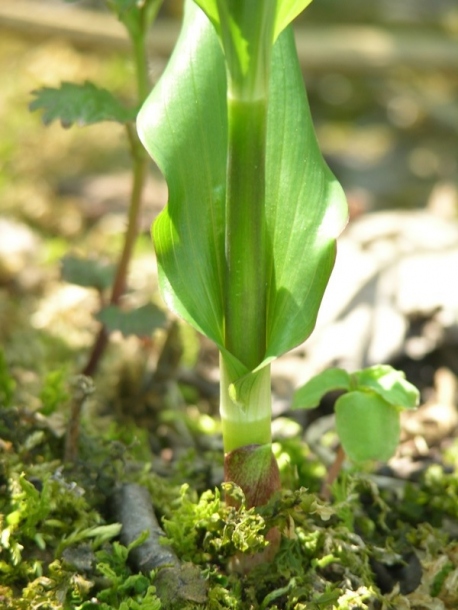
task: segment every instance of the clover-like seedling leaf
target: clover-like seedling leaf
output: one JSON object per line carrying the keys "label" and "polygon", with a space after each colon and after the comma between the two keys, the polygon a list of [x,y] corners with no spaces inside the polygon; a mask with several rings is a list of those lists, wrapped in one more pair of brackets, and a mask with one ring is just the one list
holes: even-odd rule
{"label": "clover-like seedling leaf", "polygon": [[93,259],[85,259],[72,256],[68,256],[62,259],[61,276],[64,281],[81,286],[95,288],[100,291],[107,289],[113,284],[115,272],[115,266],[111,264],[107,264]]}
{"label": "clover-like seedling leaf", "polygon": [[336,430],[343,448],[350,459],[357,463],[372,460],[387,461],[395,453],[400,437],[400,410],[417,408],[419,401],[419,391],[405,377],[404,372],[396,370],[388,365],[377,365],[349,374],[344,369],[334,368],[325,371],[316,376],[296,391],[291,408],[315,408],[327,392],[342,390],[347,392],[338,398],[335,403],[336,423]]}
{"label": "clover-like seedling leaf", "polygon": [[112,121],[124,124],[134,121],[136,116],[136,109],[127,107],[108,90],[96,86],[87,80],[84,84],[80,84],[65,82],[58,88],[45,87],[32,92],[35,98],[28,107],[32,111],[41,109],[43,113],[43,122],[48,125],[55,120],[59,120],[63,127],[67,128],[74,124],[83,126],[105,121]]}
{"label": "clover-like seedling leaf", "polygon": [[338,368],[333,368],[326,370],[315,376],[297,390],[294,395],[292,405],[292,409],[311,409],[317,407],[325,395],[330,392],[338,390],[350,390],[350,375],[345,370]]}
{"label": "clover-like seedling leaf", "polygon": [[400,421],[398,409],[374,392],[351,391],[345,394],[337,399],[335,406],[336,420],[336,430],[343,448],[348,457],[354,462],[359,463],[371,460],[387,461],[393,456],[399,443],[400,433]]}
{"label": "clover-like seedling leaf", "polygon": [[359,390],[372,390],[390,404],[401,409],[413,409],[417,407],[419,403],[419,392],[417,388],[407,381],[403,372],[399,371],[388,365],[376,365],[354,373],[352,376],[352,388]]}
{"label": "clover-like seedling leaf", "polygon": [[164,326],[166,321],[166,314],[154,304],[150,303],[136,309],[126,311],[115,305],[111,305],[104,308],[96,315],[97,319],[104,324],[108,331],[111,332],[118,330],[125,336],[134,335],[141,337],[149,337],[155,330]]}

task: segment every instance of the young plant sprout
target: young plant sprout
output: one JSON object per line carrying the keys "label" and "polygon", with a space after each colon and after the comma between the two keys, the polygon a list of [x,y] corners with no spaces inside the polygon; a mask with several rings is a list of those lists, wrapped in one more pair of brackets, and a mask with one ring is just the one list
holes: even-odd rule
{"label": "young plant sprout", "polygon": [[220,352],[221,376],[220,408],[224,442],[226,479],[239,485],[245,493],[247,507],[263,504],[280,487],[279,473],[271,448],[271,389],[270,362],[310,336],[335,259],[336,239],[347,222],[347,207],[344,193],[322,158],[314,132],[290,22],[309,4],[310,0],[266,0],[262,1],[226,0],[187,0],[182,32],[166,70],[139,113],[137,121],[139,137],[164,174],[169,188],[169,202],[153,225],[153,238],[157,255],[160,287],[165,301],[172,310],[216,343]]}
{"label": "young plant sprout", "polygon": [[377,365],[350,374],[345,370],[337,368],[329,369],[316,376],[296,391],[291,407],[309,409],[317,407],[324,396],[329,392],[338,390],[344,392],[335,402],[336,430],[345,453],[353,462],[359,463],[371,460],[387,461],[395,453],[400,437],[400,423],[399,412],[404,409],[413,409],[418,405],[419,395],[418,390],[406,380],[404,374],[387,365]]}

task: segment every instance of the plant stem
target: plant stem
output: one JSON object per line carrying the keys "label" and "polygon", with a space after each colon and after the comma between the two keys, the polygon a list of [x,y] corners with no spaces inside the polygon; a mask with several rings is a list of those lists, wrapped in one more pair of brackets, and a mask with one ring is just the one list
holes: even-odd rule
{"label": "plant stem", "polygon": [[[129,265],[138,232],[138,220],[141,207],[143,191],[147,170],[147,158],[140,149],[140,144],[131,124],[126,126],[131,147],[131,154],[133,161],[132,183],[127,226],[124,241],[124,245],[118,262],[114,281],[109,302],[112,306],[117,304],[124,292]],[[84,375],[91,376],[95,374],[98,364],[108,343],[108,334],[104,326],[102,325],[96,338],[87,363],[83,370]]]}
{"label": "plant stem", "polygon": [[117,267],[117,271],[112,289],[110,304],[117,304],[124,291],[127,273],[129,264],[132,257],[133,250],[138,232],[138,224],[139,214],[141,207],[144,184],[147,173],[148,162],[134,129],[132,125],[128,124],[126,128],[131,150],[131,156],[133,161],[132,174],[132,184],[128,215],[128,221],[124,240],[124,244]]}
{"label": "plant stem", "polygon": [[230,389],[231,384],[235,381],[228,365],[221,356],[220,361],[221,380],[220,385],[220,410],[222,425],[224,448],[225,454],[244,446],[256,444],[271,444],[271,400],[270,367],[266,366],[257,373],[254,383],[250,389],[246,407],[242,406],[233,400]]}
{"label": "plant stem", "polygon": [[226,257],[225,340],[227,349],[252,371],[262,360],[266,349],[266,308],[268,251],[266,238],[265,203],[265,168],[267,100],[244,101],[228,98],[228,157],[226,211]]}
{"label": "plant stem", "polygon": [[[276,0],[253,3],[230,1],[218,2],[223,46],[225,53],[228,76],[227,104],[228,108],[228,147],[226,183],[226,222],[225,245],[226,269],[224,290],[225,348],[251,372],[265,359],[266,348],[268,271],[271,267],[271,249],[268,243],[265,206],[265,167],[266,159],[268,86]],[[280,478],[277,464],[271,449],[271,398],[270,367],[266,366],[244,379],[221,356],[221,399],[220,406],[225,454],[225,479],[238,485],[243,490],[248,507],[264,504],[280,486]]]}
{"label": "plant stem", "polygon": [[346,458],[346,455],[341,444],[339,444],[334,461],[330,467],[321,488],[320,492],[320,496],[325,500],[329,501],[331,497],[331,487],[332,485],[339,475],[341,473],[343,464]]}
{"label": "plant stem", "polygon": [[[148,164],[147,156],[132,124],[126,124],[126,130],[130,148],[130,154],[132,161],[132,181],[127,226],[124,241],[124,245],[117,266],[115,277],[112,288],[109,303],[114,305],[118,303],[125,290],[126,280],[129,266],[138,232],[138,225]],[[150,6],[150,13],[142,12],[140,17],[141,29],[136,35],[131,34],[136,75],[137,97],[139,104],[145,100],[149,92],[149,85],[147,51],[147,33],[150,24],[156,14],[161,2],[157,2]],[[106,328],[102,325],[96,338],[87,363],[83,370],[84,375],[93,376],[108,343],[108,334]]]}

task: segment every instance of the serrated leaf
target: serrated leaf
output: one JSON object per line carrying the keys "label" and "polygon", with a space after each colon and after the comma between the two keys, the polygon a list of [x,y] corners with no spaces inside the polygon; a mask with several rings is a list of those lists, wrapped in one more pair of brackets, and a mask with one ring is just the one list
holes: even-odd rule
{"label": "serrated leaf", "polygon": [[[227,132],[226,71],[220,44],[210,22],[200,10],[188,3],[182,32],[167,69],[141,110],[137,122],[140,138],[165,175],[169,189],[169,202],[153,226],[153,237],[157,254],[161,292],[170,308],[217,343],[224,353],[223,329],[225,204]],[[266,176],[266,214],[273,264],[270,271],[266,363],[305,340],[314,327],[318,310],[335,259],[335,239],[345,225],[347,208],[342,190],[323,160],[314,133],[292,32],[288,29],[278,40],[274,48],[269,103]]]}
{"label": "serrated leaf", "polygon": [[370,460],[386,461],[392,457],[399,443],[400,433],[400,418],[398,410],[375,393],[351,391],[338,398],[335,405],[336,421],[336,430],[343,448],[345,452],[351,460],[358,463]]}
{"label": "serrated leaf", "polygon": [[43,122],[48,125],[55,120],[59,120],[63,127],[67,128],[74,124],[83,126],[105,121],[112,121],[124,124],[135,120],[136,109],[125,107],[110,91],[96,86],[87,80],[84,84],[78,84],[66,82],[62,83],[60,88],[54,88],[44,87],[31,93],[36,97],[29,105],[30,111],[43,110]]}
{"label": "serrated leaf", "polygon": [[418,406],[420,398],[418,389],[405,379],[405,374],[401,371],[399,371],[388,365],[376,365],[357,372],[352,375],[352,386],[356,389],[360,390],[368,389],[375,392],[391,405],[405,409],[413,409]]}
{"label": "serrated leaf", "polygon": [[111,264],[106,264],[94,259],[85,259],[72,256],[68,256],[62,259],[61,274],[63,280],[70,283],[85,287],[90,287],[95,288],[101,291],[107,289],[113,284],[115,272],[115,266]]}
{"label": "serrated leaf", "polygon": [[350,390],[350,376],[345,370],[338,368],[333,368],[324,371],[311,379],[297,390],[293,396],[292,409],[311,409],[317,407],[325,395],[330,392],[338,390]]}
{"label": "serrated leaf", "polygon": [[96,316],[99,321],[103,323],[109,332],[120,331],[124,336],[135,335],[141,337],[148,337],[156,330],[164,326],[166,321],[166,316],[164,312],[152,303],[151,303],[135,309],[126,311],[115,305],[111,305],[102,309]]}

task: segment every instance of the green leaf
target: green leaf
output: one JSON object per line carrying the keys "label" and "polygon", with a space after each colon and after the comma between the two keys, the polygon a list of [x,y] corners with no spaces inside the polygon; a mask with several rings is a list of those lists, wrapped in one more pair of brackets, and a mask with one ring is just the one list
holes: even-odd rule
{"label": "green leaf", "polygon": [[152,303],[150,303],[136,309],[125,311],[114,305],[103,308],[96,316],[99,321],[103,323],[109,332],[120,331],[124,336],[133,335],[144,337],[150,336],[155,330],[164,326],[166,321],[166,316],[164,312]]}
{"label": "green leaf", "polygon": [[362,462],[370,460],[386,461],[392,457],[398,445],[400,436],[400,419],[398,409],[387,402],[380,396],[373,392],[351,391],[338,398],[335,405],[336,419],[336,430],[343,448],[350,459],[355,462]]}
{"label": "green leaf", "polygon": [[136,109],[125,107],[112,93],[105,89],[97,87],[87,80],[84,84],[78,84],[66,82],[62,83],[60,88],[54,88],[44,87],[31,93],[36,97],[29,105],[31,111],[43,109],[43,123],[48,124],[55,120],[60,120],[63,127],[67,128],[75,123],[83,126],[105,121],[112,121],[124,124],[135,120]]}
{"label": "green leaf", "polygon": [[43,386],[39,394],[40,399],[42,404],[40,410],[43,415],[47,416],[53,413],[68,400],[69,396],[66,385],[66,378],[67,374],[65,370],[61,369],[59,370],[49,372],[44,379]]}
{"label": "green leaf", "polygon": [[85,287],[90,287],[95,288],[101,291],[107,289],[113,284],[115,272],[115,266],[111,264],[106,264],[94,259],[85,259],[72,256],[67,256],[62,259],[61,274],[63,280],[70,283]]}
{"label": "green leaf", "polygon": [[335,241],[347,222],[347,205],[343,190],[323,160],[315,134],[291,28],[287,28],[275,44],[273,57],[268,120],[266,208],[268,230],[273,251],[271,259],[273,263],[270,281],[270,296],[268,306],[267,357],[279,356],[305,340],[313,330],[322,298],[334,264],[336,250]]}
{"label": "green leaf", "polygon": [[292,409],[311,409],[317,407],[325,395],[330,392],[338,390],[350,390],[350,376],[345,370],[338,368],[333,368],[324,371],[311,379],[296,391],[293,398]]}
{"label": "green leaf", "polygon": [[214,31],[201,11],[188,5],[181,34],[165,72],[140,111],[137,121],[140,138],[166,178],[169,190],[169,202],[153,225],[153,237],[158,261],[159,283],[164,300],[171,309],[200,331],[221,346],[223,341],[224,200],[225,192],[227,127],[226,120],[226,77],[222,52]]}
{"label": "green leaf", "polygon": [[208,18],[212,23],[215,28],[219,33],[220,29],[220,21],[217,3],[217,0],[194,0],[196,4],[204,11]]}
{"label": "green leaf", "polygon": [[393,406],[405,409],[413,409],[417,407],[419,403],[419,393],[418,389],[405,379],[405,374],[401,371],[395,369],[388,365],[377,365],[355,372],[352,376],[352,387],[359,390],[369,389],[375,392],[387,402]]}
{"label": "green leaf", "polygon": [[[226,73],[222,51],[214,30],[202,12],[188,3],[181,36],[166,71],[139,113],[138,126],[140,138],[165,175],[169,189],[169,203],[152,228],[158,261],[160,287],[168,306],[199,330],[215,341],[223,353],[224,246],[225,218],[224,214],[227,135]],[[323,160],[313,128],[292,32],[288,29],[277,41],[273,54],[268,116],[267,153],[266,213],[272,264],[269,283],[266,363],[305,340],[314,327],[318,310],[335,259],[335,239],[346,222],[347,207],[342,190]]]}
{"label": "green leaf", "polygon": [[[310,4],[312,0],[277,0],[277,5],[275,21],[275,29],[274,40],[276,40],[278,36],[304,9]],[[218,31],[220,27],[220,20],[218,12],[217,0],[194,0],[197,5],[202,9]]]}
{"label": "green leaf", "polygon": [[277,0],[277,10],[275,24],[275,31],[274,40],[276,40],[279,34],[309,5],[312,0]]}

